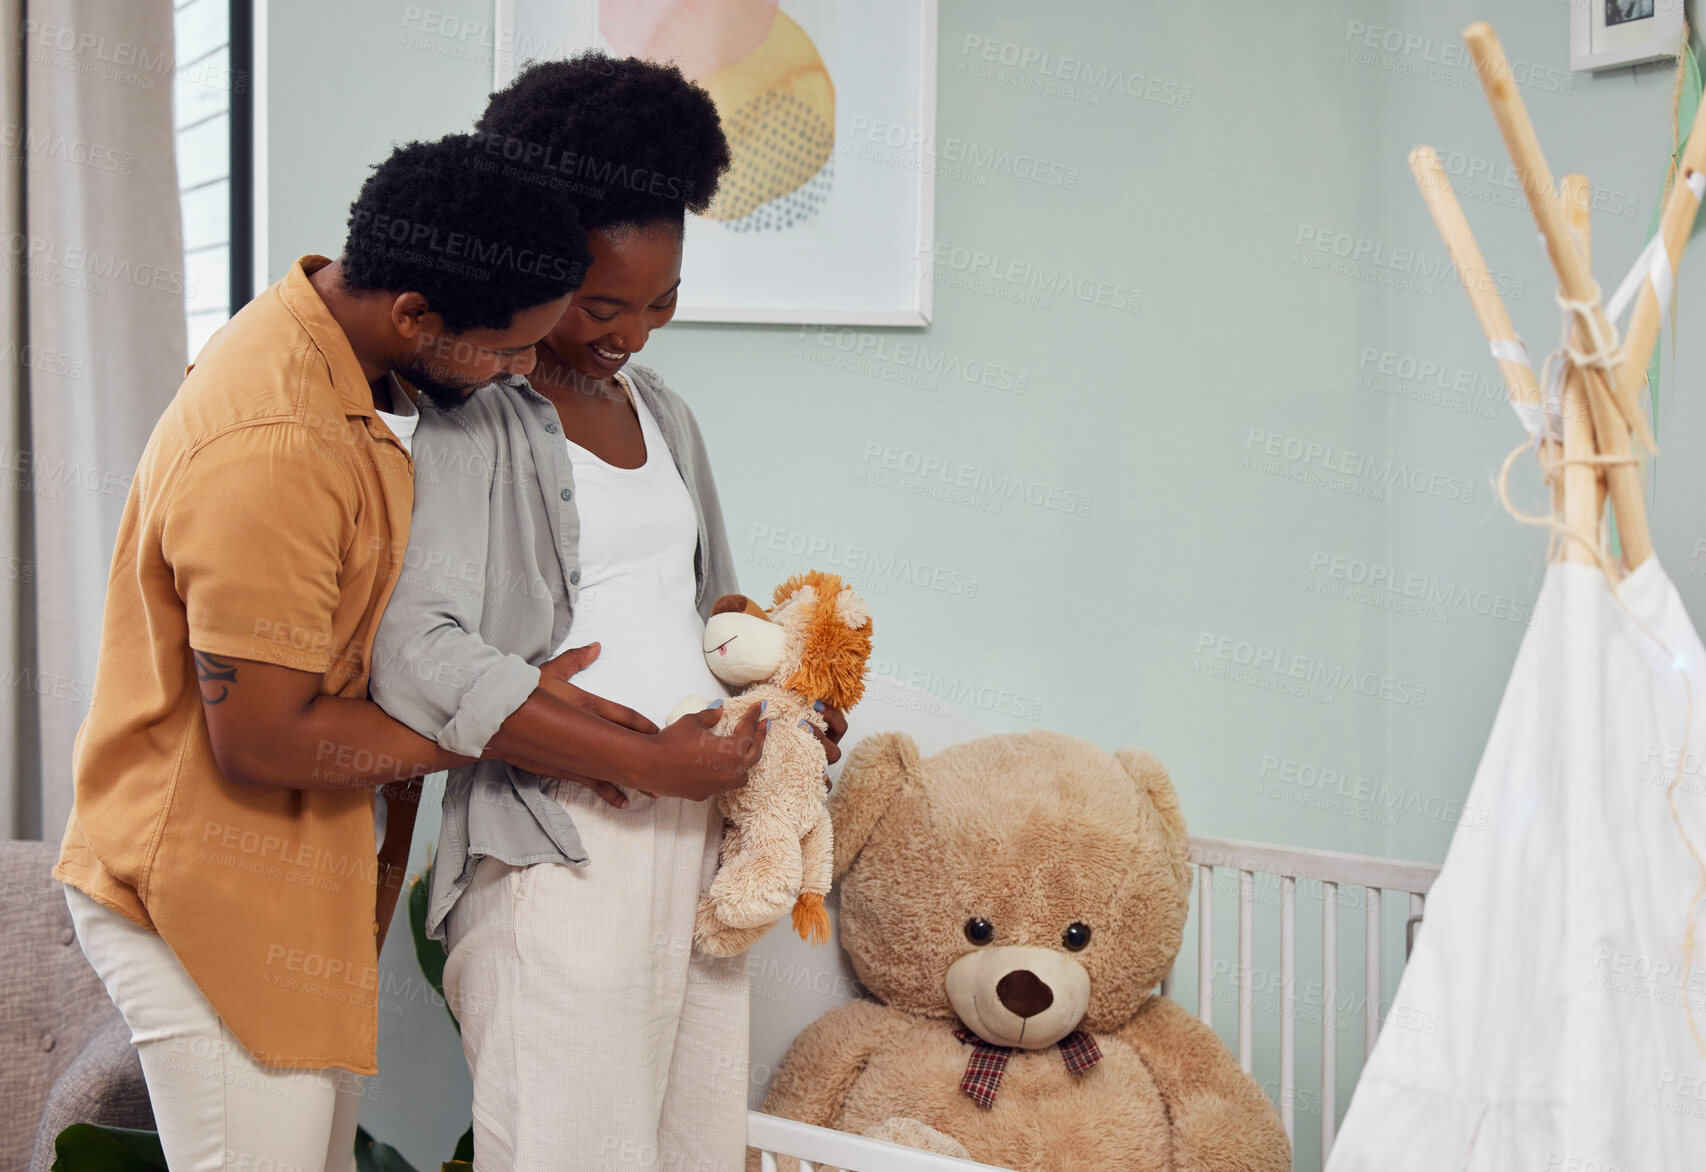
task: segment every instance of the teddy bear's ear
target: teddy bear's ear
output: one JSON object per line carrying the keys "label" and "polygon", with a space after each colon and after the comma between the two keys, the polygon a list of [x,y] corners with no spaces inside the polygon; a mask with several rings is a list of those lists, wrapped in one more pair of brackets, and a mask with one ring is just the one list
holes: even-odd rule
{"label": "teddy bear's ear", "polygon": [[829,802],[834,848],[833,879],[839,881],[862,850],[878,824],[919,764],[919,751],[914,741],[906,733],[890,732],[867,737],[854,747],[831,794]]}
{"label": "teddy bear's ear", "polygon": [[1176,878],[1181,888],[1188,891],[1190,883],[1190,868],[1187,860],[1188,832],[1175,790],[1166,770],[1152,753],[1141,749],[1128,748],[1118,751],[1116,757],[1139,788],[1146,793],[1160,818]]}

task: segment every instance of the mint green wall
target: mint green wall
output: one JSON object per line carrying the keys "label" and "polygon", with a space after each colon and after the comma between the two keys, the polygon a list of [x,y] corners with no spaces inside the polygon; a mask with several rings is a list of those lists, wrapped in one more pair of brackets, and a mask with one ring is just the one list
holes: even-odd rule
{"label": "mint green wall", "polygon": [[432,0],[421,4],[371,0],[267,0],[267,54],[268,280],[278,280],[298,256],[308,253],[335,254],[342,245],[348,208],[373,164],[382,160],[397,143],[469,129],[491,89],[492,0]]}
{"label": "mint green wall", "polygon": [[[1502,185],[1505,155],[1457,36],[1470,19],[1491,19],[1528,80],[1522,89],[1556,171],[1583,169],[1605,190],[1595,232],[1601,282],[1612,287],[1648,229],[1668,132],[1670,74],[1660,65],[1593,77],[1568,73],[1568,4],[1515,0],[1333,0],[1152,4],[944,0],[940,24],[938,136],[1038,156],[1074,182],[1054,188],[989,170],[937,179],[935,323],[921,332],[674,324],[644,354],[696,408],[713,456],[746,588],[757,592],[807,560],[787,552],[818,541],[817,565],[862,549],[882,664],[990,728],[1051,727],[1107,745],[1144,744],[1170,766],[1193,832],[1434,861],[1442,859],[1540,579],[1544,540],[1504,515],[1489,477],[1520,438],[1462,291],[1437,275],[1445,256],[1404,161],[1418,141],[1465,155],[1458,189],[1492,267],[1509,281],[1511,313],[1539,356],[1557,335],[1550,274],[1516,190]],[[300,252],[336,250],[349,198],[391,142],[467,126],[489,90],[489,3],[436,0],[437,33],[415,5],[274,0],[270,17],[270,258],[274,277]],[[466,1119],[466,1075],[439,1010],[405,994],[382,1020],[382,1088],[367,1118],[420,1162],[440,1158]],[[1653,510],[1659,554],[1698,614],[1703,468],[1687,457],[1706,435],[1696,376],[1665,389]],[[1091,102],[1038,93],[1035,68],[1010,83],[979,77],[981,47],[999,42],[1145,76],[1152,99],[1099,90]],[[957,262],[959,248],[1142,291],[1138,313],[1056,295],[1045,309],[993,295]],[[883,466],[928,458],[1053,488],[1088,515],[1013,501],[979,509],[918,495],[929,482]],[[1269,690],[1280,675],[1233,679],[1245,654],[1357,674],[1394,699],[1329,688],[1312,697]],[[1697,258],[1681,272],[1681,371],[1702,369],[1698,303],[1706,278]],[[909,365],[908,342],[959,370],[981,362],[1007,390]],[[1347,599],[1345,589],[1371,566],[1422,592]],[[1342,1111],[1361,1056],[1360,1012],[1339,1035]],[[1377,253],[1351,276],[1323,265],[1340,239]],[[1356,972],[1362,915],[1345,910],[1343,971]],[[1264,1079],[1274,1078],[1275,1017],[1258,1013]],[[1364,470],[1391,462],[1422,487],[1382,487]],[[1218,917],[1221,956],[1233,956],[1235,915],[1227,898]],[[1304,912],[1299,956],[1316,956],[1320,915]],[[396,982],[415,975],[399,939],[385,957]],[[1305,1154],[1319,1125],[1306,1099],[1297,1116]],[[1277,967],[1277,929],[1262,924],[1263,967]],[[1344,459],[1354,471],[1322,485],[1320,463]],[[446,35],[444,16],[475,22],[472,37]],[[1313,464],[1286,458],[1289,443],[1318,454]],[[923,585],[880,567],[910,564]],[[1180,967],[1189,1006],[1194,964]]]}

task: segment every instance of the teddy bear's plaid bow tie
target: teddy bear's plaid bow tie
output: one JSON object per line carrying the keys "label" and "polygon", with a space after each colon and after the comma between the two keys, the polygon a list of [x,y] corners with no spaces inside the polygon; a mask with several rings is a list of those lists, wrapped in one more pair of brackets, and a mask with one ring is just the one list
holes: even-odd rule
{"label": "teddy bear's plaid bow tie", "polygon": [[[959,1088],[981,1108],[988,1109],[993,1105],[997,1091],[1014,1048],[991,1045],[972,1031],[962,1026],[954,1032],[957,1039],[974,1048]],[[1101,1060],[1102,1054],[1097,1044],[1089,1034],[1075,1030],[1057,1044],[1067,1069],[1077,1075],[1082,1075]]]}

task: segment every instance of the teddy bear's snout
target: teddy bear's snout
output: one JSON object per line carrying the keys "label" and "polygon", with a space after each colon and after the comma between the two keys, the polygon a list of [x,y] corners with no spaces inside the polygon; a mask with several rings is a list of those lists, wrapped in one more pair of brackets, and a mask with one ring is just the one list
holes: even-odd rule
{"label": "teddy bear's snout", "polygon": [[1058,949],[1013,945],[985,945],[957,958],[946,971],[945,982],[949,1003],[965,1025],[992,1045],[1030,1049],[1046,1049],[1077,1028],[1089,1006],[1090,976],[1079,960]]}
{"label": "teddy bear's snout", "polygon": [[997,982],[996,989],[997,996],[1003,1006],[1019,1018],[1031,1018],[1045,1011],[1053,1004],[1054,996],[1048,985],[1027,969],[1019,969],[1005,975]]}

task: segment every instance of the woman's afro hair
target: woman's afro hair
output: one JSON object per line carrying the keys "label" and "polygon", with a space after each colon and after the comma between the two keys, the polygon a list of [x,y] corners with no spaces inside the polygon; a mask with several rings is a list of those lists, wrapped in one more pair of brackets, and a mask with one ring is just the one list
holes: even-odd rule
{"label": "woman's afro hair", "polygon": [[492,96],[475,129],[486,153],[551,177],[551,186],[573,198],[585,229],[638,226],[664,220],[682,223],[685,211],[704,212],[732,160],[715,105],[707,91],[687,80],[677,67],[590,50],[569,59],[529,63],[509,85]]}
{"label": "woman's afro hair", "polygon": [[372,170],[350,210],[342,263],[343,281],[352,291],[419,292],[451,333],[509,327],[516,313],[555,301],[578,288],[590,259],[583,231],[568,200],[547,186],[514,174],[484,155],[473,135],[451,135],[438,140],[404,144]]}

